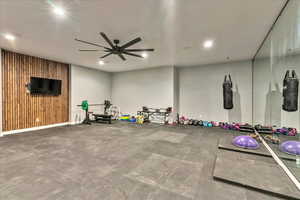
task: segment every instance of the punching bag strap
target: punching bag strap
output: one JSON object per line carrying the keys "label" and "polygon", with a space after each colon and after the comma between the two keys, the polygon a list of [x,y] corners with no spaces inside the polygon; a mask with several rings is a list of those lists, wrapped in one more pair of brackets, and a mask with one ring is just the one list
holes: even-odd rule
{"label": "punching bag strap", "polygon": [[284,80],[286,80],[290,77],[289,74],[290,71],[288,69],[287,72],[286,72]]}
{"label": "punching bag strap", "polygon": [[298,79],[297,76],[296,72],[294,71],[296,70],[292,70],[292,78]]}
{"label": "punching bag strap", "polygon": [[287,71],[284,78],[283,85],[285,87],[287,83],[287,81],[289,78],[289,70],[287,70]]}
{"label": "punching bag strap", "polygon": [[228,77],[229,77],[230,86],[232,87],[232,83],[231,76],[229,73]]}
{"label": "punching bag strap", "polygon": [[227,80],[227,75],[225,75],[224,82],[224,84]]}

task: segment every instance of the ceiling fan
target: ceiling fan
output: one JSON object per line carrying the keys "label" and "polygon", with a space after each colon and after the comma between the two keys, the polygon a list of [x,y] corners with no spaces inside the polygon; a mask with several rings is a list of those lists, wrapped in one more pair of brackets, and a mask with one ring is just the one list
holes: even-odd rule
{"label": "ceiling fan", "polygon": [[[108,47],[94,43],[89,42],[85,41],[75,38],[75,42],[76,41],[94,46],[103,48],[105,49],[101,51],[108,53],[104,55],[105,56],[99,57],[102,59],[106,57],[114,54],[119,56],[124,62],[126,59],[124,55],[125,53],[125,55],[137,57],[144,58],[143,56],[138,54],[132,53],[133,52],[139,52],[154,51],[154,49],[127,49],[137,43],[142,41],[143,40],[139,37],[128,42],[121,46],[119,46],[120,40],[117,39],[113,40],[113,42],[107,37],[105,33],[101,32],[100,33],[100,34],[109,45],[109,47]],[[80,49],[79,51],[89,52],[100,51],[100,50],[94,49],[88,50],[90,49]]]}

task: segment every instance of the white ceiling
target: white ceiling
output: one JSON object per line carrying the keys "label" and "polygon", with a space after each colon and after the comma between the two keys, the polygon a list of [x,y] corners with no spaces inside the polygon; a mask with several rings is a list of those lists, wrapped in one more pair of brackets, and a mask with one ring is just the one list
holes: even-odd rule
{"label": "white ceiling", "polygon": [[[11,33],[18,37],[14,42],[7,41],[1,35],[0,40],[0,47],[28,54],[79,65],[110,71],[124,71],[152,67],[174,65],[183,67],[188,66],[251,59],[268,31],[286,0],[0,0],[0,34]],[[155,52],[151,52],[146,60],[127,56],[128,60],[124,62],[114,55],[103,59],[106,63],[103,67],[98,64],[99,57],[105,52],[78,52],[79,48],[94,49],[94,47],[73,41],[75,37],[97,43],[107,45],[99,35],[100,31],[104,32],[112,39],[120,39],[124,43],[136,37],[141,37],[143,41],[132,47],[145,48],[155,48]],[[64,18],[53,15],[51,4],[59,5],[68,11]],[[215,46],[209,50],[204,50],[201,45],[206,38],[215,40]]]}

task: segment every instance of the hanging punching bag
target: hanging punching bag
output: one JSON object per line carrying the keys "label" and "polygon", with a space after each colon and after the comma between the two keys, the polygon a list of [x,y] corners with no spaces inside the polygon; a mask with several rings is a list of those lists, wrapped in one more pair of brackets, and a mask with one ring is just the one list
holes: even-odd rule
{"label": "hanging punching bag", "polygon": [[288,70],[285,75],[285,77],[283,83],[283,104],[282,106],[283,110],[290,112],[293,112],[298,110],[298,89],[299,81],[297,77],[296,73],[293,69],[292,72],[292,77],[290,77],[290,71]]}
{"label": "hanging punching bag", "polygon": [[233,96],[232,85],[233,87],[232,83],[230,73],[228,76],[229,79],[227,81],[227,74],[225,77],[223,84],[223,99],[224,109],[232,109],[233,107]]}

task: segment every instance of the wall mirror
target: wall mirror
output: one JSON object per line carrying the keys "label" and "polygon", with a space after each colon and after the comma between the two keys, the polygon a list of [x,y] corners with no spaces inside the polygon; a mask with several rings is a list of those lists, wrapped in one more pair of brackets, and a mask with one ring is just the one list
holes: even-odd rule
{"label": "wall mirror", "polygon": [[293,176],[297,179],[299,184],[300,178],[300,134],[296,131],[300,132],[300,108],[299,103],[300,98],[299,91],[300,65],[300,1],[296,0],[290,0],[285,8],[282,12],[257,54],[253,62],[253,124],[272,127],[273,132],[269,133],[265,133],[261,132],[260,135],[276,155],[284,164],[289,170]]}

